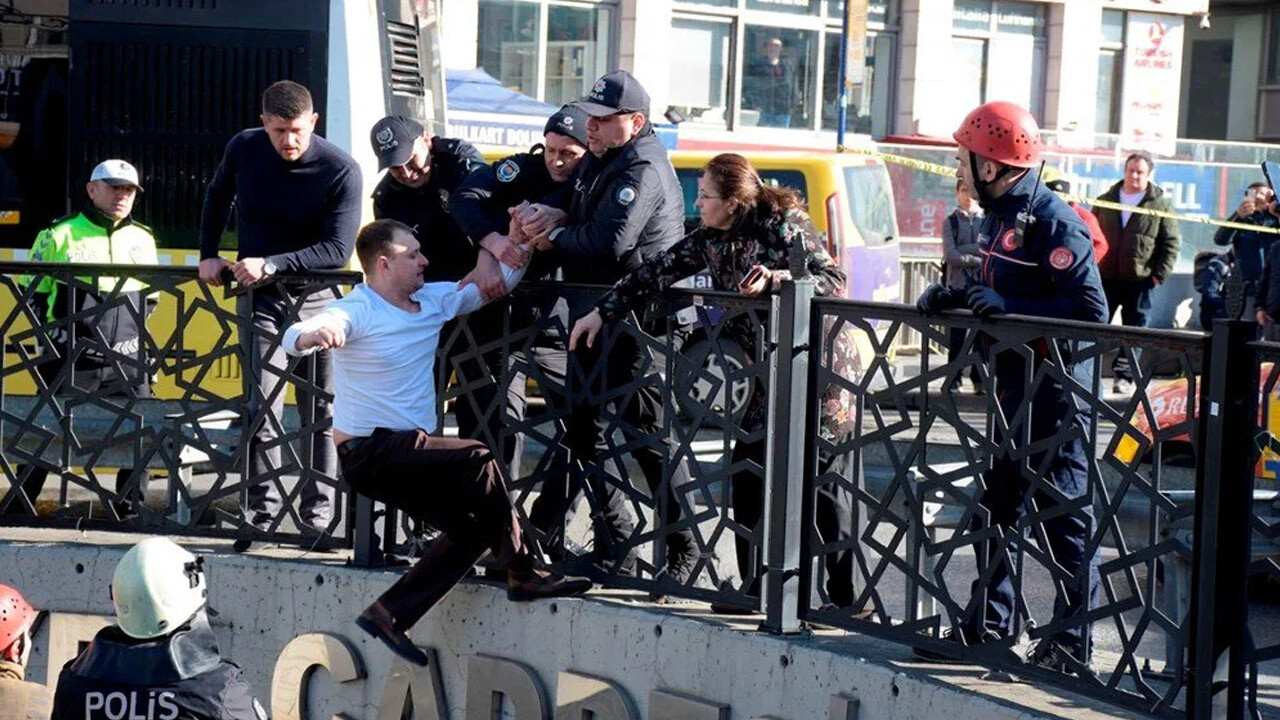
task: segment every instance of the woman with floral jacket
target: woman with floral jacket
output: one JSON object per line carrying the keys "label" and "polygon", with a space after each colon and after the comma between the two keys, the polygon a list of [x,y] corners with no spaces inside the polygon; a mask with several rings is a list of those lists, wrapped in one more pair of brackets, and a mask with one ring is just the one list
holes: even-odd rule
{"label": "woman with floral jacket", "polygon": [[[590,347],[604,323],[617,321],[681,279],[707,269],[716,288],[755,297],[773,291],[790,275],[791,255],[796,247],[804,247],[806,268],[817,281],[818,296],[840,296],[846,283],[845,275],[822,246],[797,192],[764,184],[753,166],[740,155],[727,153],[711,159],[698,181],[697,202],[702,225],[676,244],[618,281],[589,314],[576,321],[569,342],[574,348],[582,337]],[[766,393],[754,382],[742,422],[743,433],[733,448],[731,466],[743,468],[732,475],[731,500],[736,523],[735,536],[739,570],[748,594],[757,594],[761,559],[751,557],[750,537],[759,530],[764,496]],[[839,542],[852,537],[852,502],[847,492],[828,483],[818,489],[817,520],[824,542]],[[853,558],[850,549],[825,555],[827,601],[839,607],[853,602]],[[756,357],[757,335],[748,316],[738,315],[728,319],[721,333],[739,343],[748,358]],[[818,474],[843,473],[845,456],[820,451]],[[824,404],[824,425],[828,415],[841,411],[830,404]],[[734,609],[717,605],[712,608],[727,613]]]}

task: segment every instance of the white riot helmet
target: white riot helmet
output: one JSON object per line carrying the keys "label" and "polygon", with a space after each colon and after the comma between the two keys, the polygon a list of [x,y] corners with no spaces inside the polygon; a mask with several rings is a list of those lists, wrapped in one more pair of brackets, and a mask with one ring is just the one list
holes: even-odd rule
{"label": "white riot helmet", "polygon": [[116,567],[111,584],[111,593],[119,626],[129,636],[139,639],[149,639],[167,635],[191,620],[207,601],[207,584],[204,572],[204,561],[165,537],[146,538],[125,553]]}

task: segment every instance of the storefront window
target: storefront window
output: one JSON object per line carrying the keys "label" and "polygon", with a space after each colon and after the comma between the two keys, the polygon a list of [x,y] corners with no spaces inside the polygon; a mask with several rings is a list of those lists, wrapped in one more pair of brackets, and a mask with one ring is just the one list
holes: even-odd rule
{"label": "storefront window", "polygon": [[958,32],[962,31],[989,32],[991,27],[992,4],[990,0],[956,0],[953,11],[953,30]]}
{"label": "storefront window", "polygon": [[1102,14],[1102,42],[1099,53],[1098,88],[1094,130],[1099,133],[1118,133],[1121,83],[1123,63],[1125,24],[1125,13],[1121,11],[1104,10]]}
{"label": "storefront window", "polygon": [[1269,35],[1268,66],[1268,83],[1280,83],[1280,11],[1273,10],[1271,14],[1271,26]]}
{"label": "storefront window", "polygon": [[[888,25],[890,21],[889,16],[889,2],[885,0],[873,0],[868,3],[868,24]],[[845,8],[845,0],[827,0],[827,17],[832,18],[843,19]]]}
{"label": "storefront window", "polygon": [[704,123],[725,126],[728,121],[728,81],[732,27],[731,22],[690,19],[677,17],[673,21],[671,44],[673,55],[670,65],[669,94],[671,107],[692,123]]}
{"label": "storefront window", "polygon": [[[552,104],[561,104],[584,96],[593,80],[609,70],[610,9],[547,4],[544,23],[544,4],[525,0],[479,0],[477,65],[511,89]],[[540,87],[537,64],[540,50],[545,52],[544,76]]]}
{"label": "storefront window", "polygon": [[816,0],[746,0],[746,8],[750,10],[761,10],[802,15],[810,15],[813,6],[817,4]]}
{"label": "storefront window", "polygon": [[540,9],[539,5],[513,0],[481,0],[479,7],[477,65],[496,78],[506,87],[530,96],[538,95],[536,74],[537,46],[540,30]]}
{"label": "storefront window", "polygon": [[695,5],[703,5],[719,7],[736,7],[738,3],[738,0],[678,0],[678,2]]}
{"label": "storefront window", "polygon": [[[881,135],[886,129],[880,126],[888,117],[887,104],[889,100],[888,83],[891,73],[890,63],[893,57],[893,35],[883,34],[871,34],[866,37],[866,61],[860,82],[855,82],[850,90],[846,132]],[[839,59],[841,47],[841,35],[829,33],[824,38],[824,55],[823,108],[822,125],[823,129],[833,130],[838,128],[839,106]],[[878,116],[872,111],[879,111]]]}
{"label": "storefront window", "polygon": [[740,118],[741,125],[747,126],[812,128],[813,124],[812,110],[816,88],[816,73],[818,42],[818,32],[749,25],[745,29]]}
{"label": "storefront window", "polygon": [[956,0],[953,11],[953,56],[956,79],[952,90],[957,121],[963,117],[963,109],[984,102],[999,100],[1014,102],[1027,108],[1038,118],[1042,113],[1045,69],[1047,57],[1045,6],[1031,3],[983,0]]}
{"label": "storefront window", "polygon": [[560,105],[584,96],[595,79],[608,71],[607,40],[609,33],[609,10],[599,8],[594,9],[557,6],[550,6],[548,11],[545,92],[542,98],[547,103]]}

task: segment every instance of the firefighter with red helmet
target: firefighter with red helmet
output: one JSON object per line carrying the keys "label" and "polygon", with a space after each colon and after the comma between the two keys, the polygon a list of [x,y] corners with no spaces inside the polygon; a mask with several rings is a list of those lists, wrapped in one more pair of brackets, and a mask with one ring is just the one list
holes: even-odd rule
{"label": "firefighter with red helmet", "polygon": [[0,583],[0,720],[48,720],[51,714],[53,695],[50,689],[40,684],[25,681],[25,673],[32,648],[32,627],[38,614],[16,589]]}
{"label": "firefighter with red helmet", "polygon": [[[1017,349],[994,350],[989,342],[979,345],[993,377],[995,395],[1008,429],[997,427],[990,467],[984,474],[980,502],[985,511],[974,518],[974,530],[999,529],[985,549],[990,576],[985,585],[975,580],[973,593],[985,592],[985,603],[969,603],[970,610],[942,639],[970,646],[989,643],[1011,648],[1018,640],[1020,603],[1010,569],[1019,543],[1031,538],[1055,576],[1056,604],[1050,622],[1040,619],[1030,660],[1039,665],[1077,674],[1089,673],[1089,632],[1081,617],[1097,596],[1096,558],[1088,551],[1092,520],[1089,498],[1089,458],[1090,417],[1081,394],[1093,385],[1091,359],[1086,344],[1045,338],[1028,344],[1033,362]],[[916,305],[925,314],[966,307],[982,319],[1002,313],[1104,323],[1109,315],[1087,228],[1063,200],[1039,183],[1042,144],[1037,123],[1027,110],[1010,102],[990,102],[972,110],[955,133],[959,178],[974,191],[985,213],[977,235],[983,263],[963,290],[933,284],[923,292]],[[1025,456],[1017,451],[1027,437],[1042,448]],[[922,657],[950,657],[950,653],[916,649]],[[969,363],[960,358],[951,370],[957,376]],[[1027,390],[1035,379],[1035,391],[1028,399]]]}

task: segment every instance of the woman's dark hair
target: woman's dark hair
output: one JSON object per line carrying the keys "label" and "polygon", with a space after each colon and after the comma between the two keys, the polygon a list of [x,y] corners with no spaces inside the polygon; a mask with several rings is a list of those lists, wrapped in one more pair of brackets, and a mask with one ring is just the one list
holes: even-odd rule
{"label": "woman's dark hair", "polygon": [[805,205],[799,193],[791,189],[765,184],[756,170],[746,158],[734,153],[723,153],[711,159],[705,167],[704,171],[724,201],[735,203],[742,209],[741,217],[759,209],[770,214],[780,214],[791,209],[805,210]]}

